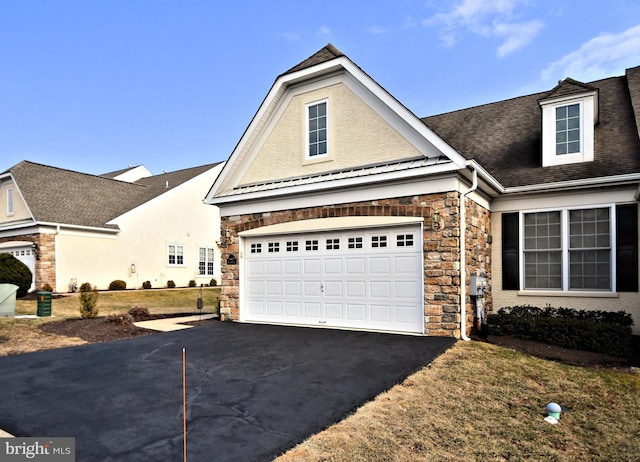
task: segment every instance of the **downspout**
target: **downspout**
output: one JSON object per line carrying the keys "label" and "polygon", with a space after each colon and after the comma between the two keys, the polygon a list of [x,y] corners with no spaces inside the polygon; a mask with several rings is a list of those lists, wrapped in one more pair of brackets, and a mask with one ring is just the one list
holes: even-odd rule
{"label": "downspout", "polygon": [[476,170],[469,167],[473,171],[472,186],[462,195],[460,207],[460,293],[460,306],[461,320],[460,324],[461,328],[461,339],[468,342],[470,339],[466,334],[466,298],[467,294],[466,285],[466,215],[465,198],[471,193],[477,189],[478,183],[478,175]]}
{"label": "downspout", "polygon": [[54,272],[55,270],[55,277],[54,286],[57,293],[58,290],[58,279],[59,275],[58,268],[58,237],[60,233],[60,224],[56,224],[56,231],[54,235],[54,251],[55,267]]}

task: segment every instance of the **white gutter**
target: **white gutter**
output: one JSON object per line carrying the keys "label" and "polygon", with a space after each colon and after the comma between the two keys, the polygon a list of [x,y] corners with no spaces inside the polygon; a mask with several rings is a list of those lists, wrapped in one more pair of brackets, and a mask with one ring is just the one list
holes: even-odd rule
{"label": "white gutter", "polygon": [[477,189],[478,183],[478,174],[476,169],[472,169],[473,175],[473,181],[471,186],[462,196],[460,207],[460,280],[461,284],[460,289],[460,307],[461,319],[460,323],[461,329],[461,339],[468,342],[470,339],[466,334],[466,298],[467,294],[466,287],[466,215],[465,198],[471,193]]}

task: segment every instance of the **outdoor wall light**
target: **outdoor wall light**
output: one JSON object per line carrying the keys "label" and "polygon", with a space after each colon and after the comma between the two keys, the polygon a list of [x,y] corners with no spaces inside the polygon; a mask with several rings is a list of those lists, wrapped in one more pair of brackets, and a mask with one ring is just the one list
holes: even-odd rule
{"label": "outdoor wall light", "polygon": [[36,260],[40,260],[39,248],[37,243],[33,243],[31,247],[32,248],[32,252],[34,255]]}
{"label": "outdoor wall light", "polygon": [[137,273],[136,272],[136,267],[135,263],[132,263],[130,267],[130,270],[131,274]]}
{"label": "outdoor wall light", "polygon": [[438,231],[442,229],[442,221],[441,216],[439,211],[434,211],[432,215],[432,224],[434,231]]}

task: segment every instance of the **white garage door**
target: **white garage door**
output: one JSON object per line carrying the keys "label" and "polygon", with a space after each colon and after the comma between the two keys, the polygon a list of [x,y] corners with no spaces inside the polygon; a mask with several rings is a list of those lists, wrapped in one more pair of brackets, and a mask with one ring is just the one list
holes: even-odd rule
{"label": "white garage door", "polygon": [[413,333],[423,333],[423,274],[421,229],[419,225],[404,225],[396,227],[278,235],[245,238],[241,317],[242,321],[304,325]]}
{"label": "white garage door", "polygon": [[31,291],[34,290],[35,286],[34,282],[35,278],[35,256],[33,252],[30,244],[27,246],[4,246],[0,248],[0,252],[9,253],[15,257],[27,266],[32,273],[32,284],[29,290]]}

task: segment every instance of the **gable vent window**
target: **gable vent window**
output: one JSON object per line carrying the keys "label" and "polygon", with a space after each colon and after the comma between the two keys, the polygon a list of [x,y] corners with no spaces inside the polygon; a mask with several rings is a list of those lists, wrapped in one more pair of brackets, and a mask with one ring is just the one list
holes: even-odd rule
{"label": "gable vent window", "polygon": [[580,141],[580,104],[572,104],[566,106],[556,107],[556,155],[572,154],[581,152]]}
{"label": "gable vent window", "polygon": [[327,134],[327,101],[314,104],[308,106],[308,157],[311,158],[328,154]]}

